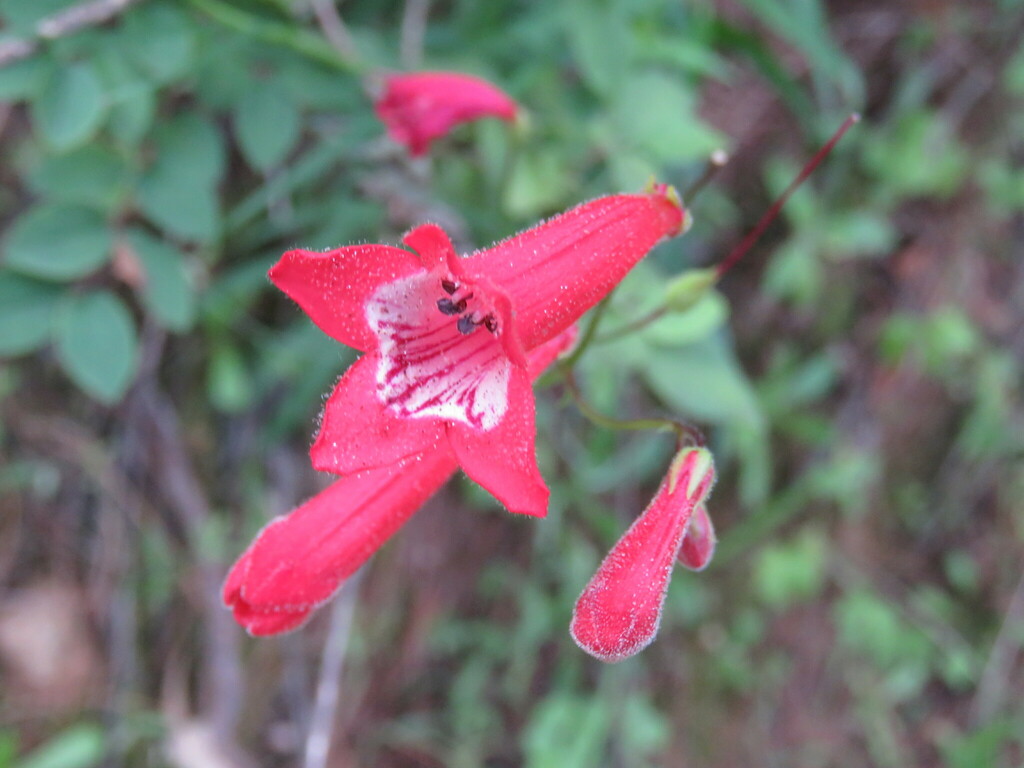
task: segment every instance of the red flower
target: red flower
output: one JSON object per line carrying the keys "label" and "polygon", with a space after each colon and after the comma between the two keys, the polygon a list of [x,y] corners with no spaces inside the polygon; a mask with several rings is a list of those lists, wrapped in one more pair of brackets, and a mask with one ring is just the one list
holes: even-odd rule
{"label": "red flower", "polygon": [[518,106],[509,96],[492,84],[479,78],[463,74],[442,72],[423,72],[388,76],[385,81],[383,94],[375,104],[375,110],[393,140],[406,146],[414,157],[425,154],[433,140],[444,135],[456,125],[489,116],[511,121],[516,119]]}
{"label": "red flower", "polygon": [[652,641],[658,629],[665,597],[673,566],[677,558],[692,515],[709,493],[715,478],[711,454],[704,448],[687,448],[678,453],[652,502],[630,527],[603,561],[576,604],[570,630],[572,637],[583,650],[601,660],[611,662],[623,660],[637,653]]}
{"label": "red flower", "polygon": [[[432,495],[450,478],[458,466],[450,453],[428,451],[392,464],[345,476],[288,514],[268,523],[231,569],[223,588],[223,602],[234,611],[235,619],[254,636],[271,635],[296,629],[303,624],[317,607],[329,600],[345,580],[357,570]],[[576,326],[570,328],[529,354],[528,373],[534,379],[575,342]]]}
{"label": "red flower", "polygon": [[659,240],[679,232],[685,222],[681,206],[671,190],[661,186],[644,195],[621,195],[594,200],[465,260],[458,257],[444,232],[434,225],[422,225],[405,236],[404,243],[416,252],[383,245],[348,246],[324,253],[299,250],[286,253],[269,274],[275,284],[300,304],[317,325],[335,339],[367,352],[345,373],[326,404],[321,427],[310,454],[315,468],[342,475],[394,464],[430,451],[448,454],[474,479],[514,512],[544,517],[549,493],[536,466],[534,451],[534,406],[525,353],[561,333],[608,292]]}
{"label": "red flower", "polygon": [[682,231],[686,217],[673,190],[659,185],[646,194],[613,196],[592,201],[467,259],[458,259],[446,235],[434,225],[423,225],[407,235],[404,243],[416,252],[382,245],[348,246],[324,253],[297,250],[285,254],[269,275],[275,284],[295,300],[319,327],[334,338],[367,353],[344,374],[326,406],[320,432],[310,453],[315,468],[347,475],[288,515],[270,522],[232,569],[224,586],[223,599],[252,634],[274,634],[299,627],[459,466],[515,512],[544,516],[548,494],[534,458],[534,408],[530,381],[571,343],[574,321],[603,297],[659,240]]}

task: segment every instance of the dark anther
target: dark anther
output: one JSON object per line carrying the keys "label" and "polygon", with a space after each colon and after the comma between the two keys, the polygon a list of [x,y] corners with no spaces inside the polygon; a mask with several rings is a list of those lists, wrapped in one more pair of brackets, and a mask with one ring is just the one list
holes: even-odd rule
{"label": "dark anther", "polygon": [[459,318],[457,322],[457,329],[463,334],[471,334],[475,329],[477,324],[472,319],[471,315],[467,314]]}
{"label": "dark anther", "polygon": [[450,295],[454,293],[458,288],[457,284],[451,281],[446,279],[442,279],[441,284],[444,291]]}
{"label": "dark anther", "polygon": [[494,333],[498,330],[498,323],[496,318],[492,315],[488,315],[483,319],[483,324],[489,332]]}
{"label": "dark anther", "polygon": [[437,301],[437,307],[444,315],[455,315],[463,312],[466,308],[466,300],[463,299],[458,302],[454,302],[450,299],[446,298],[442,298]]}

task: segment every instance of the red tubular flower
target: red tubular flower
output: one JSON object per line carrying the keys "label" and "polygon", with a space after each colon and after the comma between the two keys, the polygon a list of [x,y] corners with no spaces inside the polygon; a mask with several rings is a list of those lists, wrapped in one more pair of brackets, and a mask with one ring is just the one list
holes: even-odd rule
{"label": "red tubular flower", "polygon": [[410,250],[380,245],[350,246],[323,253],[298,250],[286,253],[270,272],[272,281],[299,304],[320,328],[337,340],[367,352],[345,373],[327,402],[319,434],[310,452],[314,468],[343,475],[395,464],[432,450],[447,454],[513,512],[544,517],[549,493],[537,468],[534,451],[534,405],[525,352],[557,336],[600,299],[659,241],[682,230],[685,215],[673,190],[660,186],[643,195],[620,195],[595,200],[467,259],[459,259],[445,233],[434,225],[418,226],[403,239]]}
{"label": "red tubular flower", "polygon": [[673,566],[677,558],[692,515],[709,493],[715,478],[711,454],[704,448],[687,448],[678,453],[652,502],[615,545],[584,590],[575,607],[569,633],[583,650],[601,660],[609,662],[620,661],[635,654],[651,643],[657,632]]}
{"label": "red tubular flower", "polygon": [[385,80],[383,93],[374,106],[377,114],[385,125],[389,136],[398,143],[405,145],[413,156],[420,156],[427,152],[432,141],[446,134],[456,125],[485,117],[495,117],[508,121],[516,120],[518,105],[507,94],[485,80],[464,74],[444,72],[423,72],[388,76]]}
{"label": "red tubular flower", "polygon": [[678,562],[689,570],[698,571],[704,570],[708,565],[713,557],[716,546],[716,537],[713,525],[708,513],[706,504],[700,503],[694,511],[678,554]]}
{"label": "red tubular flower", "polygon": [[[316,608],[330,599],[340,586],[448,480],[458,467],[453,455],[445,452],[427,452],[398,462],[343,477],[287,515],[274,519],[264,528],[231,569],[223,588],[223,599],[239,623],[255,636],[272,635],[293,630],[302,625]],[[575,343],[576,330],[575,325],[529,354],[527,371],[532,380]]]}

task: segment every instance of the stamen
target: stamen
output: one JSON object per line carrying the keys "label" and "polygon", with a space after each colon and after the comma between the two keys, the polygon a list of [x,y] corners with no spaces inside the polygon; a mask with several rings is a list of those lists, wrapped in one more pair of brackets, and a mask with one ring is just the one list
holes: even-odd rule
{"label": "stamen", "polygon": [[484,318],[483,323],[487,330],[492,333],[496,333],[498,326],[498,322],[496,318],[492,315],[488,315]]}
{"label": "stamen", "polygon": [[450,295],[455,293],[459,286],[455,282],[445,279],[441,279],[441,285],[444,291]]}
{"label": "stamen", "polygon": [[448,298],[442,298],[437,301],[437,307],[444,315],[456,315],[462,312],[467,308],[466,298],[456,302]]}
{"label": "stamen", "polygon": [[471,315],[467,314],[459,318],[457,322],[457,328],[460,333],[467,335],[473,332],[476,328],[477,324],[473,319]]}

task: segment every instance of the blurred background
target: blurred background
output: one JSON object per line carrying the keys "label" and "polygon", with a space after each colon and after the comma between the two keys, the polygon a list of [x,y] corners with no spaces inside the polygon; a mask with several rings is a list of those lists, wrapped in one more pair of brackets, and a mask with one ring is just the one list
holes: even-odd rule
{"label": "blurred background", "polygon": [[[1024,765],[1024,410],[1020,377],[1024,352],[1024,4],[1016,0],[964,3],[947,0],[620,0],[552,2],[441,0],[0,0],[0,768],[331,766],[559,767],[774,766],[1005,768]],[[566,632],[573,603],[602,557],[651,497],[673,452],[666,434],[609,432],[582,420],[556,382],[538,390],[538,453],[553,499],[548,520],[515,520],[464,477],[450,483],[377,555],[338,600],[293,636],[250,640],[218,603],[223,573],[263,524],[323,488],[306,455],[323,397],[353,355],[320,333],[264,276],[285,248],[396,241],[415,222],[439,221],[468,252],[593,196],[640,189],[651,175],[685,189],[715,147],[733,158],[693,203],[694,229],[660,247],[620,286],[603,327],[610,330],[659,306],[669,277],[720,260],[852,109],[865,115],[752,251],[700,304],[622,340],[592,346],[578,375],[593,403],[620,416],[681,414],[706,430],[721,473],[710,506],[721,543],[707,572],[676,572],[658,640],[633,660],[606,666],[578,651]],[[492,120],[461,127],[416,162],[385,138],[363,85],[367,71],[452,68],[492,79],[531,113],[525,135]]]}

